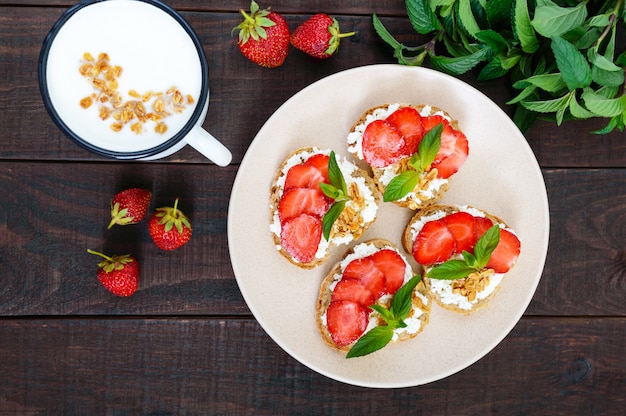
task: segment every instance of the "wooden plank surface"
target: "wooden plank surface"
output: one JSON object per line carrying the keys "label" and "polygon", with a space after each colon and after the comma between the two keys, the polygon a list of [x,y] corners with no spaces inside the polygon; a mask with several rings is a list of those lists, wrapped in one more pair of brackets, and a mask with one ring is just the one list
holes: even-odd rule
{"label": "wooden plank surface", "polygon": [[[77,414],[148,415],[199,414],[358,414],[513,415],[558,414],[621,415],[626,404],[626,368],[622,357],[626,347],[626,133],[616,132],[602,137],[590,133],[605,121],[567,122],[559,127],[547,121],[538,122],[525,135],[543,171],[550,205],[550,244],[543,277],[527,312],[508,337],[488,355],[460,373],[425,386],[389,390],[367,389],[335,382],[303,366],[278,347],[254,320],[238,288],[229,259],[226,222],[230,191],[240,163],[256,133],[276,109],[299,90],[324,77],[357,66],[395,62],[390,49],[376,35],[370,19],[375,11],[389,30],[407,45],[421,42],[408,21],[404,0],[329,1],[272,0],[272,8],[283,13],[292,29],[313,13],[323,11],[336,15],[344,31],[356,30],[359,34],[343,41],[338,56],[326,61],[315,61],[292,49],[284,66],[270,71],[248,62],[238,51],[230,30],[242,20],[238,10],[249,6],[249,0],[204,1],[174,0],[166,2],[182,12],[201,39],[210,67],[211,104],[204,126],[233,151],[233,165],[219,169],[189,147],[161,161],[133,163],[102,159],[74,145],[54,125],[45,110],[38,90],[37,65],[41,44],[55,20],[76,1],[0,0],[0,358],[0,415]],[[180,206],[194,222],[194,237],[184,249],[169,253],[157,251],[143,226],[106,229],[110,199],[115,192],[130,185],[151,188],[155,206],[168,204],[180,196]],[[113,298],[95,279],[97,259],[86,252],[87,248],[133,253],[143,263],[140,290],[130,299]],[[491,98],[510,116],[514,110],[505,104],[515,93],[505,79],[481,83],[471,74],[459,77]]]}
{"label": "wooden plank surface", "polygon": [[[99,320],[88,319],[0,320],[0,353],[4,358],[3,370],[12,377],[0,379],[0,412],[23,414],[210,414],[236,415],[319,414],[423,414],[447,415],[468,414],[544,415],[555,414],[596,415],[620,415],[626,403],[626,380],[623,376],[622,347],[626,341],[626,322],[622,319],[524,318],[506,339],[487,356],[452,377],[418,387],[388,390],[350,386],[329,379],[299,364],[273,343],[255,321],[246,319],[205,319],[200,317],[180,320],[150,319]],[[416,359],[432,359],[416,351]],[[610,337],[612,342],[597,342]]]}

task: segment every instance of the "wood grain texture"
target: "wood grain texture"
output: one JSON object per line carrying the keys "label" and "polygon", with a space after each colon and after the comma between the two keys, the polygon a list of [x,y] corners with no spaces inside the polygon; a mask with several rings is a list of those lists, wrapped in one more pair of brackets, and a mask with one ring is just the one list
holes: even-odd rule
{"label": "wood grain texture", "polygon": [[4,357],[3,372],[12,376],[0,380],[0,413],[39,414],[126,414],[157,415],[192,414],[264,415],[289,414],[434,414],[438,415],[479,414],[543,414],[619,415],[626,403],[626,373],[620,357],[626,346],[626,322],[622,319],[524,318],[507,338],[487,356],[454,376],[419,387],[389,390],[361,388],[338,383],[299,364],[284,353],[253,320],[211,319],[163,320],[159,319],[97,320],[18,320],[4,319],[0,321],[0,354]]}

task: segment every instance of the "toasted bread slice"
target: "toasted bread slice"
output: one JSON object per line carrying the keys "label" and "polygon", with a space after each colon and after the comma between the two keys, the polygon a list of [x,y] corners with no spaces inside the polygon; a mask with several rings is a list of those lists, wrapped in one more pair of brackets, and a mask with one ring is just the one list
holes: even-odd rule
{"label": "toasted bread slice", "polygon": [[287,251],[281,242],[281,226],[278,209],[280,200],[283,194],[285,181],[287,173],[292,166],[303,163],[314,155],[319,154],[330,155],[331,150],[322,150],[312,147],[298,149],[288,156],[278,169],[270,191],[270,229],[274,243],[279,253],[293,264],[301,268],[308,269],[316,267],[324,263],[328,258],[333,247],[349,243],[359,239],[362,235],[376,219],[378,208],[381,198],[374,182],[367,172],[345,159],[341,160],[336,154],[336,159],[339,167],[342,172],[351,199],[347,201],[343,210],[331,229],[329,242],[322,235],[315,258],[311,261],[304,263],[297,260]]}
{"label": "toasted bread slice", "polygon": [[[445,111],[437,107],[424,104],[415,105],[409,104],[385,104],[368,109],[353,126],[347,138],[349,152],[359,159],[365,161],[362,149],[362,138],[366,128],[371,121],[384,119],[396,110],[403,107],[413,107],[424,117],[431,115],[440,115],[448,121],[455,130],[459,130],[458,121]],[[449,188],[450,178],[436,178],[438,172],[434,169],[422,174],[422,178],[414,191],[393,203],[403,207],[416,210],[438,202]],[[382,194],[384,194],[388,184],[394,177],[407,170],[410,156],[403,158],[392,164],[383,168],[371,167],[376,184]]]}
{"label": "toasted bread slice", "polygon": [[[467,315],[488,305],[499,289],[505,273],[495,273],[493,269],[485,268],[478,273],[474,273],[466,278],[454,280],[440,280],[424,277],[424,281],[428,294],[437,304],[446,309],[459,313]],[[487,218],[505,230],[512,231],[501,218],[484,211],[470,206],[442,205],[432,205],[417,211],[409,222],[404,232],[402,242],[404,249],[409,253],[413,253],[414,243],[421,229],[427,222],[441,219],[451,214],[459,212],[466,212],[475,217],[482,217]],[[425,275],[435,265],[427,264],[422,264],[425,270]]]}
{"label": "toasted bread slice", "polygon": [[[331,348],[341,351],[348,351],[354,343],[346,346],[340,346],[335,343],[328,329],[326,317],[326,313],[331,301],[334,288],[342,278],[343,271],[351,261],[363,258],[382,250],[387,249],[393,250],[401,256],[406,265],[406,269],[404,283],[415,275],[410,265],[395,245],[385,239],[372,239],[355,246],[344,255],[343,259],[332,268],[322,281],[316,305],[316,322],[322,338]],[[420,281],[415,290],[412,297],[413,309],[405,320],[407,328],[394,330],[394,337],[391,342],[400,342],[417,336],[429,322],[431,300],[426,295],[426,289],[424,283]],[[377,325],[379,317],[377,312],[370,310],[368,330]],[[384,295],[375,301],[378,304],[388,308],[392,299],[392,295]]]}

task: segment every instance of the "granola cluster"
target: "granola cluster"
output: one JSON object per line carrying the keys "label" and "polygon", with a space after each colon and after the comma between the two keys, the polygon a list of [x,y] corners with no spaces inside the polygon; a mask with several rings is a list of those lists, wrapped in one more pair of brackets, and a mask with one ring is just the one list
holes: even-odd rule
{"label": "granola cluster", "polygon": [[359,238],[363,231],[364,222],[359,214],[360,209],[364,207],[365,203],[365,199],[361,194],[358,186],[354,181],[349,184],[348,190],[351,200],[346,206],[336,221],[333,228],[334,235],[344,236],[348,234],[352,234],[355,240]]}
{"label": "granola cluster", "polygon": [[190,95],[185,96],[174,86],[164,92],[155,92],[151,91],[141,94],[134,90],[127,91],[130,99],[125,100],[119,90],[118,80],[122,74],[123,70],[121,66],[111,64],[107,53],[99,53],[97,60],[87,51],[83,56],[79,69],[79,73],[89,80],[94,89],[93,93],[80,100],[80,107],[87,109],[97,102],[100,119],[105,120],[113,119],[109,127],[114,131],[119,133],[127,124],[134,133],[139,134],[144,133],[144,124],[152,122],[156,133],[162,134],[166,132],[168,127],[164,120],[171,115],[182,113],[188,106],[194,104],[194,98]]}
{"label": "granola cluster", "polygon": [[495,273],[493,269],[484,269],[479,272],[475,272],[471,274],[466,278],[453,281],[452,288],[453,293],[457,293],[466,297],[470,302],[475,300],[477,293],[485,289],[489,284],[489,278]]}

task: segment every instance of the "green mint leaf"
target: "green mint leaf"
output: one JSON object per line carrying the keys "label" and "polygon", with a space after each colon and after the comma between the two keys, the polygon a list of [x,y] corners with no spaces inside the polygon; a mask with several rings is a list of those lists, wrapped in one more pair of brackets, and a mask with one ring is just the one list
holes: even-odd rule
{"label": "green mint leaf", "polygon": [[427,170],[431,165],[440,149],[441,143],[441,136],[444,127],[443,123],[439,123],[426,133],[418,145],[417,153],[412,157],[411,164],[419,173]]}
{"label": "green mint leaf", "polygon": [[404,197],[415,189],[420,179],[420,173],[416,171],[406,171],[393,178],[387,186],[383,195],[384,202],[389,202],[398,200]]}
{"label": "green mint leaf", "polygon": [[496,56],[496,57],[484,66],[479,73],[477,77],[477,81],[485,81],[494,79],[499,78],[507,73],[508,69],[503,67],[503,63],[500,57]]}
{"label": "green mint leaf", "polygon": [[331,151],[328,164],[328,174],[330,183],[336,188],[342,191],[344,195],[348,195],[347,187],[342,173],[338,165],[334,151]]}
{"label": "green mint leaf", "polygon": [[498,1],[491,1],[483,2],[484,4],[486,14],[488,22],[490,27],[496,27],[502,24],[507,24],[511,16],[511,12],[514,0],[500,0]]}
{"label": "green mint leaf", "polygon": [[476,33],[480,31],[480,28],[473,13],[470,0],[459,0],[458,5],[458,11],[459,17],[461,24],[470,36],[475,37]]}
{"label": "green mint leaf", "polygon": [[434,266],[426,275],[428,278],[440,280],[454,280],[461,279],[478,270],[474,267],[469,266],[464,260],[449,260],[445,262]]}
{"label": "green mint leaf", "polygon": [[474,254],[464,250],[463,249],[462,254],[463,258],[466,264],[470,267],[474,268],[474,269],[478,268],[478,261],[475,255]]}
{"label": "green mint leaf", "polygon": [[424,35],[441,29],[441,25],[435,14],[432,11],[428,0],[406,0],[406,8],[409,19],[414,29],[420,34]]}
{"label": "green mint leaf", "polygon": [[390,311],[397,321],[400,322],[406,318],[412,307],[412,299],[414,290],[421,279],[421,275],[415,275],[400,288],[395,294],[391,302]]}
{"label": "green mint leaf", "polygon": [[351,349],[347,353],[346,358],[353,358],[367,355],[381,349],[390,342],[393,336],[393,329],[390,327],[385,325],[383,326],[378,326],[373,328],[358,339]]}
{"label": "green mint leaf", "polygon": [[377,304],[374,304],[369,306],[372,309],[377,312],[386,323],[393,326],[393,324],[395,320],[394,316],[391,311],[382,306]]}
{"label": "green mint leaf", "polygon": [[342,191],[338,189],[335,186],[321,182],[319,184],[322,191],[326,196],[332,199],[336,200],[341,199],[344,195]]}
{"label": "green mint leaf", "polygon": [[382,23],[376,14],[374,13],[372,17],[373,21],[373,26],[375,30],[379,37],[393,49],[395,50],[402,49],[404,45],[395,39],[388,31]]}
{"label": "green mint leaf", "polygon": [[569,107],[570,112],[572,116],[578,119],[586,119],[591,118],[595,116],[595,114],[585,108],[577,101],[576,97],[573,97],[570,102]]}
{"label": "green mint leaf", "polygon": [[562,7],[550,2],[550,4],[537,4],[532,22],[533,28],[540,34],[548,38],[561,35],[573,29],[582,25],[585,21],[587,17],[586,1],[580,3],[574,7]]}
{"label": "green mint leaf", "polygon": [[558,73],[551,73],[549,74],[543,74],[532,76],[523,80],[518,81],[513,84],[513,88],[524,88],[530,85],[535,86],[547,92],[555,93],[564,91],[567,87],[564,81],[562,76]]}
{"label": "green mint leaf", "polygon": [[322,219],[322,225],[323,235],[327,242],[330,238],[330,234],[333,225],[340,215],[345,207],[346,202],[347,201],[344,200],[333,203]]}
{"label": "green mint leaf", "polygon": [[587,60],[580,51],[578,51],[574,45],[560,37],[552,37],[551,47],[556,59],[557,65],[566,84],[570,91],[580,88],[588,87],[592,83],[591,70]]}
{"label": "green mint leaf", "polygon": [[527,0],[516,0],[515,4],[513,20],[513,25],[517,39],[519,39],[522,49],[526,53],[534,53],[539,49],[540,45],[532,26],[528,9],[528,4]]}
{"label": "green mint leaf", "polygon": [[623,115],[612,117],[607,125],[601,129],[591,132],[597,134],[607,134],[612,132],[616,127],[619,131],[623,131],[625,126],[624,125],[625,121]]}
{"label": "green mint leaf", "polygon": [[530,110],[541,113],[550,113],[559,111],[567,107],[569,103],[570,97],[569,93],[559,98],[548,100],[526,101],[521,101],[521,105]]}
{"label": "green mint leaf", "polygon": [[479,270],[485,267],[488,262],[491,255],[497,246],[499,242],[500,236],[500,228],[498,225],[494,225],[485,232],[478,240],[475,246],[474,251],[474,255],[477,261],[477,269]]}
{"label": "green mint leaf", "polygon": [[453,75],[460,75],[469,71],[475,67],[480,63],[488,59],[492,53],[491,49],[487,46],[483,46],[476,51],[462,56],[454,57],[448,57],[435,55],[432,51],[429,55],[432,67],[440,71]]}
{"label": "green mint leaf", "polygon": [[581,97],[587,109],[597,115],[603,117],[613,117],[618,116],[624,113],[626,109],[626,96],[615,98],[607,98],[600,94],[589,89],[584,91]]}

